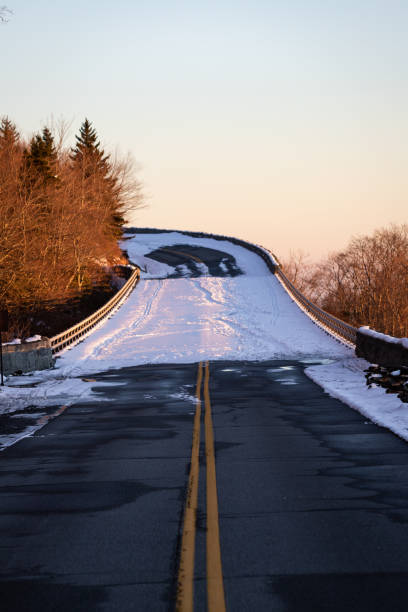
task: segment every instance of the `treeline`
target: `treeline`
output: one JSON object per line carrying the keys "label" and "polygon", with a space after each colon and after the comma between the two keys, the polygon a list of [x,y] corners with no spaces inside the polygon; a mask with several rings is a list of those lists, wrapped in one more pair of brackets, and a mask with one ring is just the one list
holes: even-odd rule
{"label": "treeline", "polygon": [[142,198],[140,185],[134,177],[131,161],[114,159],[102,149],[95,130],[88,119],[83,122],[72,149],[64,145],[64,125],[55,134],[46,126],[28,141],[22,138],[15,124],[6,116],[0,121],[0,306],[9,310],[13,324],[12,332],[23,334],[35,331],[28,313],[55,309],[56,305],[66,303],[89,293],[107,281],[109,267],[124,260],[118,245],[126,215],[141,204]]}
{"label": "treeline", "polygon": [[284,270],[295,285],[309,298],[325,310],[355,326],[368,325],[378,331],[399,337],[408,337],[408,225],[402,224],[380,229],[369,235],[354,237],[344,250],[333,253],[326,259],[313,265],[302,252],[292,253],[289,259],[283,263]]}

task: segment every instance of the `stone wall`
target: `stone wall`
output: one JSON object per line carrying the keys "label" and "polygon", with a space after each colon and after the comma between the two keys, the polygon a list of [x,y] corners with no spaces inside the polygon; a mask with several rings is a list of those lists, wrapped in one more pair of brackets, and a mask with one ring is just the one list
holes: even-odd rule
{"label": "stone wall", "polygon": [[3,362],[4,374],[7,375],[16,373],[47,369],[54,366],[54,360],[51,347],[48,339],[44,338],[42,340],[18,344],[6,345],[2,345],[3,357]]}
{"label": "stone wall", "polygon": [[405,338],[397,338],[380,333],[365,327],[361,327],[357,332],[356,355],[365,359],[371,363],[387,367],[393,367],[397,368],[401,366],[408,366],[408,340]]}

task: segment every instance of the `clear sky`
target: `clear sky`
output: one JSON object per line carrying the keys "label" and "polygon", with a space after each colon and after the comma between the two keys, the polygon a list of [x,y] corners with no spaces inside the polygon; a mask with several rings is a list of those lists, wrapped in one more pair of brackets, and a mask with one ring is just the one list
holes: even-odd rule
{"label": "clear sky", "polygon": [[211,231],[244,237],[270,247],[280,256],[300,247],[316,257],[344,246],[353,234],[364,233],[392,222],[407,222],[408,171],[408,1],[402,0],[120,0],[112,1],[3,0],[14,13],[8,23],[0,26],[0,115],[8,114],[26,136],[39,129],[52,116],[72,120],[75,133],[86,115],[92,121],[106,147],[131,151],[142,167],[140,173],[148,198],[148,208],[137,213],[136,225]]}

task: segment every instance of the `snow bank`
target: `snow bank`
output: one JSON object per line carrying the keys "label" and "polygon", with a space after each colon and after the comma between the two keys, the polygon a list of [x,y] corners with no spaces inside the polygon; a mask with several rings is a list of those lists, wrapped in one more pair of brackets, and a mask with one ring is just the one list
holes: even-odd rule
{"label": "snow bank", "polygon": [[7,383],[4,387],[0,388],[0,415],[5,413],[10,414],[19,411],[27,405],[40,407],[45,406],[52,406],[59,404],[71,405],[75,401],[79,399],[84,400],[91,395],[90,385],[80,379],[76,378],[62,377],[61,374],[53,370],[54,371],[37,372],[32,375],[28,375],[16,377],[9,377],[6,379]]}
{"label": "snow bank", "polygon": [[36,342],[41,341],[42,338],[40,334],[39,336],[38,334],[31,337],[26,338],[25,340],[26,344],[28,342]]}
{"label": "snow bank", "polygon": [[364,371],[369,365],[367,361],[354,357],[339,360],[329,364],[307,367],[305,372],[312,380],[321,386],[332,396],[342,401],[368,418],[375,423],[392,431],[404,440],[408,440],[408,404],[401,402],[395,394],[386,394],[383,388],[375,386],[370,388],[366,385]]}
{"label": "snow bank", "polygon": [[[31,337],[25,338],[24,342],[27,343],[41,341],[42,338],[41,335],[36,335]],[[8,342],[2,343],[3,346],[18,345],[22,344],[22,340],[19,338],[14,338],[12,341]]]}
{"label": "snow bank", "polygon": [[406,348],[408,348],[408,343],[407,345],[408,339],[406,338],[399,338],[388,335],[371,329],[367,326],[363,326],[357,329],[359,332],[365,335],[391,344],[402,344]]}

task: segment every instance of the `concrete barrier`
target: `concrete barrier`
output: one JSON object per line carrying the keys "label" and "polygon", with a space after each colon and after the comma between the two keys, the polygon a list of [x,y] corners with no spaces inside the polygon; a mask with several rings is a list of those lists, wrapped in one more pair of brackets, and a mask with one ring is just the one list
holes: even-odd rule
{"label": "concrete barrier", "polygon": [[401,366],[408,366],[408,338],[397,338],[374,331],[367,327],[361,327],[357,330],[356,347],[356,355],[365,359],[369,362],[383,366],[397,368]]}
{"label": "concrete barrier", "polygon": [[4,374],[8,375],[20,372],[26,372],[46,369],[54,366],[54,361],[50,341],[46,337],[38,341],[16,344],[7,344],[2,346]]}

